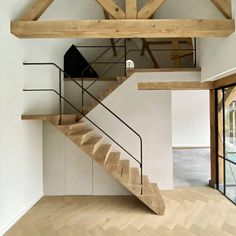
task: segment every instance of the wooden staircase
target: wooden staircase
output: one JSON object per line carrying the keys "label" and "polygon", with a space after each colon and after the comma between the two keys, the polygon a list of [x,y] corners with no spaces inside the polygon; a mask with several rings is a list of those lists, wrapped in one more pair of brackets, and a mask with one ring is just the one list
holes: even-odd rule
{"label": "wooden staircase", "polygon": [[[123,159],[120,152],[113,151],[112,144],[106,142],[103,136],[97,133],[95,129],[90,127],[88,121],[80,120],[84,117],[80,114],[66,114],[61,116],[61,123],[60,120],[60,115],[22,115],[22,120],[41,120],[48,121],[58,128],[63,133],[94,160],[100,165],[115,179],[139,199],[158,215],[163,215],[165,211],[165,205],[163,199],[156,183],[150,183],[148,176],[143,175],[142,178],[143,185],[141,185],[141,180],[140,167],[132,167],[130,164],[130,160]],[[127,77],[119,77],[117,81],[106,90],[102,92],[97,99],[101,102],[125,81],[126,81]],[[84,114],[87,114],[99,104],[96,100],[91,99],[92,101],[90,105],[83,107]]]}
{"label": "wooden staircase", "polygon": [[143,189],[141,183],[140,168],[130,166],[130,160],[124,159],[121,158],[121,153],[112,151],[112,144],[104,142],[104,137],[98,134],[95,130],[90,127],[88,123],[82,120],[78,120],[78,115],[64,115],[62,119],[62,123],[63,124],[59,125],[59,116],[55,119],[50,122],[55,126],[79,147],[101,166],[114,178],[158,215],[163,215],[165,210],[165,205],[157,185],[156,183],[150,183],[148,176],[142,176],[143,180]]}

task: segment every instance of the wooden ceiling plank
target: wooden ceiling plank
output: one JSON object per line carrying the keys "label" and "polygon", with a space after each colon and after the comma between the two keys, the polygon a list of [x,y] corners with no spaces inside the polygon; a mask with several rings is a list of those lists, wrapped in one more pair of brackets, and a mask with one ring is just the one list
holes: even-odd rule
{"label": "wooden ceiling plank", "polygon": [[125,19],[125,12],[119,7],[117,3],[116,3],[112,0],[96,0],[103,8],[106,11],[115,19]]}
{"label": "wooden ceiling plank", "polygon": [[40,17],[52,3],[55,0],[36,0],[32,6],[27,10],[21,18],[20,20],[23,21],[27,21],[38,20]]}
{"label": "wooden ceiling plank", "polygon": [[171,19],[135,20],[129,19],[131,20],[78,20],[44,21],[15,21],[11,22],[11,33],[20,38],[138,38],[163,38],[170,37],[168,38],[185,37],[227,37],[235,31],[235,21],[226,19],[221,20],[195,19]]}
{"label": "wooden ceiling plank", "polygon": [[126,19],[136,19],[137,17],[137,0],[126,0]]}
{"label": "wooden ceiling plank", "polygon": [[138,18],[141,19],[147,19],[151,17],[155,12],[157,10],[161,7],[161,5],[167,0],[149,0],[138,13]]}
{"label": "wooden ceiling plank", "polygon": [[211,0],[211,1],[216,7],[226,18],[231,19],[232,19],[232,4],[231,0]]}

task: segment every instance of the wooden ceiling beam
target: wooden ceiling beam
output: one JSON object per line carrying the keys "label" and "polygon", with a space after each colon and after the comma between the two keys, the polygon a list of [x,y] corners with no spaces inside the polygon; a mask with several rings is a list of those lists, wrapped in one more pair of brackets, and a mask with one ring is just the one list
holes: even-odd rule
{"label": "wooden ceiling beam", "polygon": [[152,52],[151,48],[149,46],[149,44],[148,44],[146,39],[142,38],[141,41],[142,39],[144,49],[146,49],[153,63],[155,68],[160,68],[160,67],[153,53]]}
{"label": "wooden ceiling beam", "polygon": [[20,38],[164,38],[168,37],[170,38],[183,37],[227,37],[235,31],[235,21],[226,19],[221,20],[195,19],[164,19],[142,20],[134,20],[78,20],[44,21],[15,21],[11,22],[11,33]]}
{"label": "wooden ceiling beam", "polygon": [[149,0],[138,13],[138,18],[141,19],[148,19],[154,14],[156,10],[160,8],[160,6],[167,0]]}
{"label": "wooden ceiling beam", "polygon": [[125,12],[119,7],[117,3],[114,2],[114,0],[96,0],[103,8],[106,11],[115,19],[125,19]]}
{"label": "wooden ceiling beam", "polygon": [[51,4],[54,0],[36,0],[32,6],[28,9],[20,19],[22,21],[27,21],[38,20],[40,17],[46,10]]}
{"label": "wooden ceiling beam", "polygon": [[126,19],[136,19],[137,17],[137,0],[126,0]]}
{"label": "wooden ceiling beam", "polygon": [[[114,56],[117,56],[117,51],[115,46],[115,42],[113,38],[110,38],[110,40],[113,52]],[[108,13],[104,10],[103,9],[104,13],[105,19],[110,19],[110,17],[109,13]]]}
{"label": "wooden ceiling beam", "polygon": [[229,19],[232,19],[232,5],[231,0],[211,0],[211,1],[224,16]]}

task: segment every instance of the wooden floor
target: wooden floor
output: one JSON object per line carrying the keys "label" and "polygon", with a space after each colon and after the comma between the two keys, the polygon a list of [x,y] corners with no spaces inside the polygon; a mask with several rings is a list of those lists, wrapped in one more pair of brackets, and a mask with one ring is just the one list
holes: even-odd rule
{"label": "wooden floor", "polygon": [[21,219],[4,235],[11,236],[52,236],[56,235],[65,236],[70,236],[74,235],[79,236],[98,236],[107,235],[114,236],[118,235],[131,236],[192,236],[196,235],[203,236],[229,236],[236,235],[236,207],[217,191],[206,187],[198,188],[178,188],[172,191],[162,191],[166,205],[166,211],[165,216],[157,216],[137,199],[132,196],[125,196],[89,197],[85,196],[65,197],[44,197]]}

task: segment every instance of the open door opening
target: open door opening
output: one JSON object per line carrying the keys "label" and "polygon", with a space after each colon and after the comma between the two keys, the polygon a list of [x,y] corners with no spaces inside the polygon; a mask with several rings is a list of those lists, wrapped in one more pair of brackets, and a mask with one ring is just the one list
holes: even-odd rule
{"label": "open door opening", "polygon": [[182,90],[180,91],[172,91],[172,133],[173,155],[174,181],[174,187],[188,187],[205,186],[209,185],[210,175],[210,115],[209,90]]}

